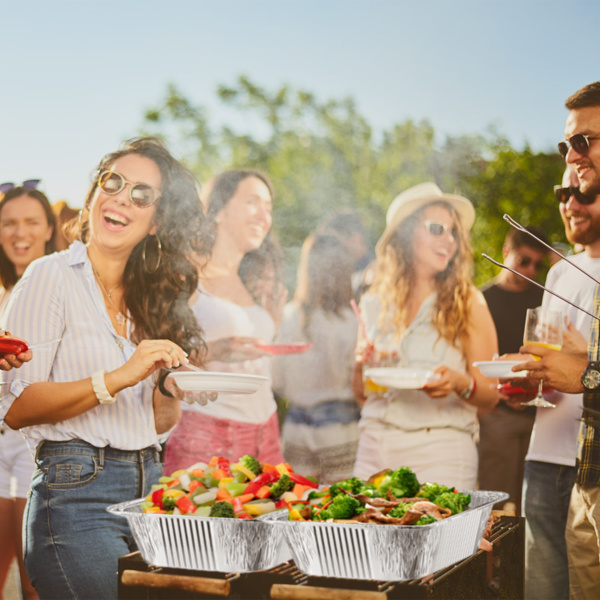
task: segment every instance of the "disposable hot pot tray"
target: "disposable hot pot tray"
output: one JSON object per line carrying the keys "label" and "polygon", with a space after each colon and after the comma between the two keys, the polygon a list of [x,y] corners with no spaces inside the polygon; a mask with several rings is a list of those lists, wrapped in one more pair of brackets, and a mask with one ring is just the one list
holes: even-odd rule
{"label": "disposable hot pot tray", "polygon": [[463,512],[428,525],[414,526],[380,524],[301,522],[271,519],[274,528],[283,532],[296,565],[302,572],[312,576],[393,581],[422,578],[476,553],[494,504],[508,498],[508,494],[502,492],[482,491],[470,491],[471,501],[469,508]]}
{"label": "disposable hot pot tray", "polygon": [[268,520],[263,516],[251,520],[142,513],[143,498],[107,507],[108,512],[126,517],[143,559],[148,563],[160,567],[206,571],[235,572],[243,573],[268,569],[292,559],[283,536],[273,536],[274,523],[281,519],[288,519],[288,510],[271,513]]}

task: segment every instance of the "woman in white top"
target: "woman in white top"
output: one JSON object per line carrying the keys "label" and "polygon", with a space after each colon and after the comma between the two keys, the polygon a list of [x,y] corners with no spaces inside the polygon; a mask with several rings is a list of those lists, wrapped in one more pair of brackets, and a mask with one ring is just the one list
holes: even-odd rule
{"label": "woman in white top", "polygon": [[[473,206],[467,198],[445,194],[433,183],[424,183],[401,193],[388,209],[386,229],[378,243],[375,276],[372,288],[361,300],[361,310],[366,324],[368,337],[375,345],[376,359],[378,351],[396,358],[396,366],[432,370],[439,377],[421,389],[389,389],[384,393],[367,394],[361,415],[359,446],[355,471],[357,476],[365,478],[385,468],[412,467],[420,481],[430,481],[463,489],[474,489],[477,476],[477,458],[476,439],[478,431],[477,409],[490,410],[498,400],[494,382],[486,378],[471,364],[476,360],[490,360],[497,351],[497,339],[494,324],[483,296],[471,283],[472,261],[468,233],[475,216]],[[354,373],[357,397],[364,400],[362,385],[362,362]],[[358,349],[363,361],[367,358],[363,339]]]}
{"label": "woman in white top", "polygon": [[278,335],[282,342],[309,342],[313,345],[305,354],[273,357],[273,390],[287,402],[288,407],[282,433],[285,458],[297,472],[316,477],[320,484],[331,484],[352,476],[358,443],[358,423],[360,408],[353,395],[352,376],[357,335],[357,321],[351,308],[353,260],[346,246],[337,236],[322,234],[307,238],[302,251],[294,301],[286,305]]}
{"label": "woman in white top", "polygon": [[40,347],[32,361],[4,376],[9,384],[0,400],[0,417],[10,428],[22,430],[38,464],[33,478],[25,518],[25,564],[30,578],[40,598],[117,598],[117,558],[136,548],[125,519],[107,513],[106,506],[146,495],[161,475],[159,434],[173,427],[179,415],[181,394],[170,378],[162,383],[162,389],[177,396],[177,401],[164,395],[150,377],[162,367],[176,367],[187,362],[184,348],[189,352],[202,344],[200,331],[187,302],[197,285],[197,272],[188,258],[201,227],[195,180],[154,137],[130,140],[122,149],[103,158],[94,177],[80,220],[80,241],[75,241],[67,250],[44,257],[30,265],[15,288],[8,307],[6,326]]}
{"label": "woman in white top", "polygon": [[[18,186],[9,183],[0,185],[0,268],[0,327],[4,326],[6,308],[14,286],[31,261],[55,251],[55,217],[47,197],[37,187],[41,180],[29,180]],[[26,499],[35,465],[22,433],[0,425],[0,539],[4,540],[0,550],[0,591],[4,587],[11,563],[16,557],[18,565],[23,596],[29,599],[37,597],[25,571],[22,548],[22,522]]]}
{"label": "woman in white top", "polygon": [[214,454],[235,460],[246,454],[254,455],[263,462],[274,463],[284,462],[280,444],[276,403],[271,390],[269,358],[254,345],[259,341],[270,342],[274,336],[275,322],[267,308],[280,306],[281,290],[277,263],[271,262],[271,284],[261,291],[251,282],[261,279],[264,288],[264,272],[269,263],[261,262],[263,274],[254,272],[252,277],[239,274],[245,255],[263,252],[266,246],[273,244],[268,237],[272,221],[272,186],[267,176],[257,171],[240,169],[225,172],[214,178],[202,193],[209,228],[214,223],[214,239],[208,241],[201,255],[210,257],[205,265],[198,257],[200,284],[192,308],[208,342],[207,366],[210,370],[266,376],[270,379],[252,395],[219,393],[219,402],[209,406],[184,407],[182,417],[168,440],[165,453],[165,469],[167,473],[186,467],[199,460],[208,461]]}

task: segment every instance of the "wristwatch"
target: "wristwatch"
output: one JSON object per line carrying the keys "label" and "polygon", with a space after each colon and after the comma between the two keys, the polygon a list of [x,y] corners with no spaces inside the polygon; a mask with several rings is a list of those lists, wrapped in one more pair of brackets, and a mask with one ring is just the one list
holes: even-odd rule
{"label": "wristwatch", "polygon": [[581,377],[581,381],[583,386],[585,390],[591,391],[600,388],[600,367],[599,362],[595,361],[590,361],[588,365],[583,373]]}

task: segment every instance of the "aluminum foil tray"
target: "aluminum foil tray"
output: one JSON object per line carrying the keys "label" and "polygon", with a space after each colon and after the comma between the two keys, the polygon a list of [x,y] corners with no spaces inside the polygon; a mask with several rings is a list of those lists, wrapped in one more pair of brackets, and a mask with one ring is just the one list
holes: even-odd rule
{"label": "aluminum foil tray", "polygon": [[508,494],[502,492],[482,491],[470,491],[471,497],[470,508],[461,513],[428,525],[412,526],[283,521],[273,520],[274,527],[282,529],[294,560],[298,568],[308,575],[341,578],[397,581],[420,578],[428,575],[466,558],[477,551],[493,505],[508,498]]}
{"label": "aluminum foil tray", "polygon": [[126,517],[143,559],[149,564],[161,567],[196,570],[230,572],[247,572],[269,569],[292,558],[283,537],[274,532],[274,524],[280,519],[288,520],[288,510],[270,513],[268,521],[264,515],[252,520],[233,519],[142,513],[143,498],[107,507],[108,512]]}

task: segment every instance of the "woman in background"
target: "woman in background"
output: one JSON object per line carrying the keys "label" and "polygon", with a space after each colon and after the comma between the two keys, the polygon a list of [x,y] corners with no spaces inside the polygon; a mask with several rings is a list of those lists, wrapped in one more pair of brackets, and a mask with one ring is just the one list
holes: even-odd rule
{"label": "woman in background", "polygon": [[[47,197],[37,189],[40,180],[30,180],[18,186],[11,184],[0,184],[0,280],[2,284],[0,291],[0,327],[4,327],[6,307],[15,285],[31,262],[55,251],[55,218]],[[37,596],[27,576],[23,560],[22,537],[22,523],[27,495],[35,465],[22,433],[0,425],[0,537],[3,541],[0,550],[0,592],[4,587],[13,559],[17,559],[23,597],[29,599]]]}
{"label": "woman in background", "polygon": [[267,259],[277,249],[269,235],[272,222],[273,191],[270,180],[257,170],[237,169],[222,173],[209,182],[201,197],[206,213],[208,231],[214,232],[212,240],[209,235],[204,236],[205,246],[197,256],[199,284],[196,296],[192,301],[192,309],[205,333],[208,348],[206,363],[208,370],[266,376],[269,380],[254,394],[219,393],[219,403],[212,405],[183,407],[182,417],[167,441],[165,453],[165,472],[169,473],[217,455],[235,460],[246,454],[254,455],[261,461],[275,464],[283,462],[276,405],[271,388],[270,360],[255,344],[273,340],[276,321],[285,297],[276,260]]}
{"label": "woman in background", "polygon": [[476,442],[478,430],[477,409],[490,410],[498,400],[496,388],[471,364],[475,361],[490,360],[497,351],[497,338],[494,324],[482,294],[471,283],[472,256],[468,233],[475,216],[471,201],[460,196],[445,194],[433,183],[424,183],[403,192],[395,199],[388,210],[385,230],[377,245],[377,255],[373,285],[360,303],[369,338],[375,345],[375,352],[382,350],[398,359],[396,366],[432,370],[438,377],[420,389],[390,389],[382,393],[364,395],[362,387],[362,367],[367,358],[365,339],[360,341],[355,379],[357,397],[365,402],[361,413],[359,446],[355,474],[364,479],[385,468],[411,467],[421,482],[429,481],[464,489],[475,489],[478,461]]}
{"label": "woman in background", "polygon": [[352,388],[352,374],[357,335],[357,321],[351,309],[353,262],[345,244],[335,235],[322,234],[307,238],[302,251],[294,300],[285,306],[278,338],[283,342],[304,342],[312,344],[312,348],[302,355],[277,356],[273,358],[273,390],[289,404],[282,434],[285,458],[297,472],[316,477],[320,484],[331,484],[352,476],[358,443],[358,421],[361,408],[354,398]]}

